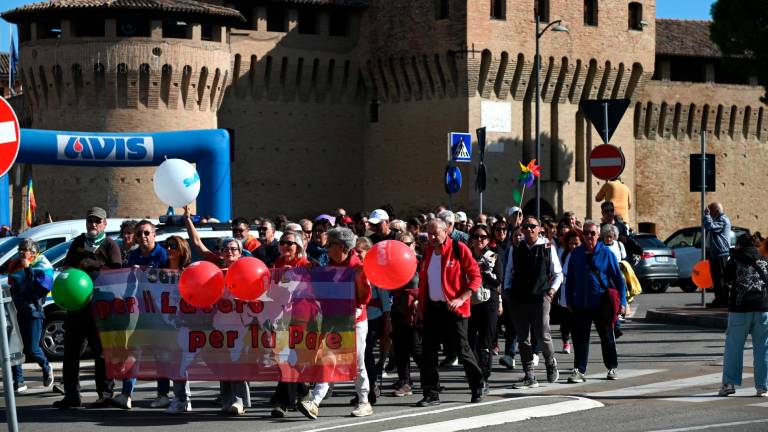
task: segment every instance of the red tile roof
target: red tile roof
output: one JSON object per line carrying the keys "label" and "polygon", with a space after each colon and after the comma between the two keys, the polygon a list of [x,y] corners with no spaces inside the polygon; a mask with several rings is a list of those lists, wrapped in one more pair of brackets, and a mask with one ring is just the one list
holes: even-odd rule
{"label": "red tile roof", "polygon": [[50,0],[25,5],[15,9],[5,12],[0,15],[5,19],[12,22],[25,15],[48,13],[59,11],[73,12],[85,9],[114,10],[153,10],[166,12],[195,14],[216,16],[244,21],[243,17],[237,10],[204,2],[192,0]]}
{"label": "red tile roof", "polygon": [[710,40],[709,33],[709,26],[712,21],[691,20],[657,19],[656,22],[656,55],[718,58],[723,56],[721,52],[715,43]]}

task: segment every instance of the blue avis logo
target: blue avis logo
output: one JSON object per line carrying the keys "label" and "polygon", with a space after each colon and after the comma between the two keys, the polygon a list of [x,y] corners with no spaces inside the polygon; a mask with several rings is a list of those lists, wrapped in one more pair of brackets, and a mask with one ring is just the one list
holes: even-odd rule
{"label": "blue avis logo", "polygon": [[58,135],[58,158],[66,160],[103,161],[143,161],[152,160],[153,152],[153,143],[151,137],[69,136]]}

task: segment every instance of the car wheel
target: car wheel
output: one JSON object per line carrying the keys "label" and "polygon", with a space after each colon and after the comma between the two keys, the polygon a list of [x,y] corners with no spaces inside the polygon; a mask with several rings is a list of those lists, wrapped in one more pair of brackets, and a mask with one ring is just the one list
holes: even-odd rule
{"label": "car wheel", "polygon": [[[47,358],[54,361],[61,361],[64,357],[64,349],[65,323],[66,312],[62,310],[56,310],[46,314],[45,322],[42,335],[41,346]],[[87,347],[87,342],[84,342],[81,352],[81,356]]]}
{"label": "car wheel", "polygon": [[698,287],[693,283],[691,279],[689,279],[685,281],[680,285],[680,289],[684,292],[688,293],[692,293],[698,290]]}
{"label": "car wheel", "polygon": [[644,293],[662,293],[666,292],[670,285],[670,282],[658,281],[643,281],[641,284]]}

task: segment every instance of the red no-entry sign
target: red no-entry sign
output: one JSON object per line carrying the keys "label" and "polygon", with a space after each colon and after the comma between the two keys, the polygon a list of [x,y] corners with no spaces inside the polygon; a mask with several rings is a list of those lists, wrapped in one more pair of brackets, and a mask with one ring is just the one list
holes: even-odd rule
{"label": "red no-entry sign", "polygon": [[5,175],[11,167],[15,161],[19,150],[20,137],[18,120],[14,111],[6,100],[0,97],[0,176]]}
{"label": "red no-entry sign", "polygon": [[625,159],[623,153],[620,148],[609,144],[604,144],[596,147],[591,151],[589,163],[590,169],[593,175],[598,178],[604,180],[613,180],[620,176],[625,167]]}

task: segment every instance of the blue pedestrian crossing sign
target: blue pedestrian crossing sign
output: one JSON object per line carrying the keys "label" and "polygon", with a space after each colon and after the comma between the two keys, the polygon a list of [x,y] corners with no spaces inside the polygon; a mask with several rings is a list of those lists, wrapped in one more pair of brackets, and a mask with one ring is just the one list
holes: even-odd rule
{"label": "blue pedestrian crossing sign", "polygon": [[472,153],[472,136],[470,133],[458,132],[451,132],[449,135],[449,145],[450,159],[455,162],[470,162]]}

